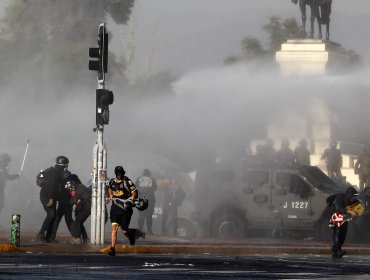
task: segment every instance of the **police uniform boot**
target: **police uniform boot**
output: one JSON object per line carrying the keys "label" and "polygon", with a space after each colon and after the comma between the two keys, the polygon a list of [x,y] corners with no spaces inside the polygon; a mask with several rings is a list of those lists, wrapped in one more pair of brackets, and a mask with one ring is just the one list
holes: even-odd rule
{"label": "police uniform boot", "polygon": [[115,256],[116,254],[115,248],[114,247],[110,247],[110,249],[108,251],[108,255],[111,256]]}
{"label": "police uniform boot", "polygon": [[332,251],[332,258],[337,258],[337,250],[334,245],[333,247],[332,245],[331,253]]}
{"label": "police uniform boot", "polygon": [[45,243],[46,239],[43,233],[38,233],[36,236],[36,238],[40,241],[44,241]]}

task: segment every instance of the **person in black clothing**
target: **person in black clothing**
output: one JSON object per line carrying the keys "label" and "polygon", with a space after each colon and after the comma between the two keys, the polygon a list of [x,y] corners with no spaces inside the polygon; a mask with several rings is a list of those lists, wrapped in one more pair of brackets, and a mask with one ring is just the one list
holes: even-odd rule
{"label": "person in black clothing", "polygon": [[146,220],[146,225],[148,234],[153,234],[152,229],[152,216],[154,211],[155,201],[155,191],[158,189],[157,184],[155,180],[151,177],[151,173],[148,169],[144,169],[143,174],[142,176],[137,179],[135,183],[139,192],[148,199],[149,202],[148,207],[145,211],[140,211],[139,214],[138,225],[140,230],[143,230],[144,223]]}
{"label": "person in black clothing", "polygon": [[46,218],[44,220],[39,232],[38,231],[37,237],[39,240],[50,242],[51,238],[52,228],[56,215],[56,204],[57,192],[61,187],[63,183],[63,179],[64,171],[68,166],[68,159],[64,156],[58,156],[56,159],[56,163],[54,167],[50,167],[43,171],[40,171],[36,178],[36,182],[39,187],[41,187],[40,194],[40,200],[47,214]]}
{"label": "person in black clothing", "polygon": [[58,190],[56,196],[57,202],[56,212],[56,216],[53,223],[51,233],[49,240],[51,242],[56,242],[56,234],[61,220],[64,215],[65,222],[69,231],[72,236],[72,231],[71,226],[73,221],[72,214],[73,210],[73,206],[71,203],[71,192],[63,186],[69,181],[73,181],[79,184],[82,184],[79,178],[76,174],[72,174],[68,169],[64,169],[63,183]]}
{"label": "person in black clothing", "polygon": [[12,180],[16,179],[20,177],[21,173],[20,171],[16,174],[9,174],[8,172],[8,168],[11,161],[11,159],[9,155],[5,153],[4,154],[0,154],[0,214],[4,206],[4,188],[5,190],[7,180]]}
{"label": "person in black clothing", "polygon": [[117,236],[118,228],[120,226],[124,235],[129,239],[131,245],[134,245],[136,240],[140,237],[145,238],[145,234],[138,229],[129,228],[129,226],[133,212],[134,202],[138,196],[138,192],[135,185],[132,180],[125,176],[125,171],[122,166],[116,166],[114,171],[116,176],[117,177],[110,180],[108,186],[108,198],[112,203],[110,213],[110,217],[112,225],[112,232],[111,247],[107,253],[111,256],[115,256],[115,248]]}
{"label": "person in black clothing", "polygon": [[66,189],[70,191],[71,197],[71,202],[70,200],[71,205],[76,205],[75,210],[75,219],[72,223],[71,228],[72,238],[73,236],[72,244],[80,245],[81,244],[87,244],[88,240],[87,232],[84,226],[84,223],[91,213],[91,197],[92,193],[90,189],[89,189],[84,185],[80,183],[73,181],[68,181],[65,186]]}
{"label": "person in black clothing", "polygon": [[[162,234],[171,234],[175,236],[177,235],[178,225],[178,208],[182,203],[185,199],[186,195],[182,187],[172,178],[170,178],[170,185],[163,190],[165,190],[164,199],[163,211],[162,218]],[[167,229],[168,225],[172,225],[171,226],[171,230]],[[168,220],[170,223],[168,224]]]}
{"label": "person in black clothing", "polygon": [[[332,256],[334,258],[340,258],[346,253],[342,249],[343,244],[344,244],[348,228],[348,222],[344,222],[340,227],[333,226],[332,229],[333,229],[332,236],[333,237]],[[332,214],[335,212],[339,212],[344,215],[348,215],[346,209],[347,206],[352,205],[356,201],[355,194],[357,194],[357,190],[353,187],[349,187],[344,194],[340,194],[336,195],[332,203],[334,210]]]}

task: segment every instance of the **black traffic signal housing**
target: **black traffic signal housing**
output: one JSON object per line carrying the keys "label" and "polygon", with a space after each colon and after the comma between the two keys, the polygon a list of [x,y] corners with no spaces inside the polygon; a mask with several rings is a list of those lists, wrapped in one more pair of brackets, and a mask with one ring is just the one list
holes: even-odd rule
{"label": "black traffic signal housing", "polygon": [[98,48],[89,48],[89,57],[95,59],[93,60],[89,60],[89,70],[98,71],[98,79],[100,80],[104,80],[104,73],[107,73],[108,65],[108,33],[106,33],[105,24],[101,24],[99,27],[98,38],[97,40],[98,44]]}
{"label": "black traffic signal housing", "polygon": [[113,92],[109,90],[105,89],[97,89],[96,92],[96,125],[99,126],[104,125],[109,123],[109,105],[113,104],[114,98]]}

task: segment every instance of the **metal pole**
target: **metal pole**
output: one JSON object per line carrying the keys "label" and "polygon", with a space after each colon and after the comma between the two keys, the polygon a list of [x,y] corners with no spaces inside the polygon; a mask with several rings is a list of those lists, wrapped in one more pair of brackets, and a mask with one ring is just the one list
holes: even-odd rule
{"label": "metal pole", "polygon": [[96,210],[97,198],[98,180],[97,182],[98,174],[98,142],[96,142],[93,149],[93,159],[92,188],[92,193],[91,214],[91,229],[90,242],[93,244],[97,244],[96,239],[96,230],[97,232],[96,223]]}
{"label": "metal pole", "polygon": [[28,150],[29,146],[30,140],[27,140],[26,150],[25,151],[23,159],[20,170],[22,173],[24,165]]}
{"label": "metal pole", "polygon": [[[98,133],[96,142],[93,149],[93,164],[92,193],[91,216],[91,235],[90,242],[93,244],[103,245],[105,240],[104,228],[105,226],[105,184],[107,177],[107,155],[106,148],[103,137],[104,131],[104,125],[98,124],[97,131]],[[104,70],[100,69],[102,70],[98,76],[98,89],[105,89],[105,79]],[[103,23],[99,25],[99,33],[105,34],[105,24]]]}

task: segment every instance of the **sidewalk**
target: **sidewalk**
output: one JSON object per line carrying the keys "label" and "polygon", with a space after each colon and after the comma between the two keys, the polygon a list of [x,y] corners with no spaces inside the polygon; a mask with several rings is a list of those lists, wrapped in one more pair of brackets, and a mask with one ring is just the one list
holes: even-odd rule
{"label": "sidewalk", "polygon": [[[304,255],[308,254],[321,255],[330,255],[331,244],[309,240],[273,239],[262,239],[254,238],[235,240],[225,240],[206,238],[199,238],[187,239],[178,237],[162,236],[147,236],[146,239],[139,239],[135,246],[130,246],[127,239],[122,240],[122,235],[119,235],[119,241],[115,251],[118,253],[134,253],[157,254],[197,254],[240,255],[248,255],[259,254],[264,255],[287,254],[297,254]],[[70,237],[66,235],[62,235],[58,237],[59,243],[44,243],[36,239],[32,234],[28,233],[21,234],[21,247],[15,247],[10,245],[10,233],[9,238],[5,236],[6,233],[1,232],[0,241],[0,252],[42,253],[69,253],[74,254],[97,253],[106,253],[110,246],[109,243],[102,245],[74,245],[70,244]],[[345,244],[344,248],[348,255],[370,255],[370,244]],[[109,236],[105,238],[109,242]]]}

